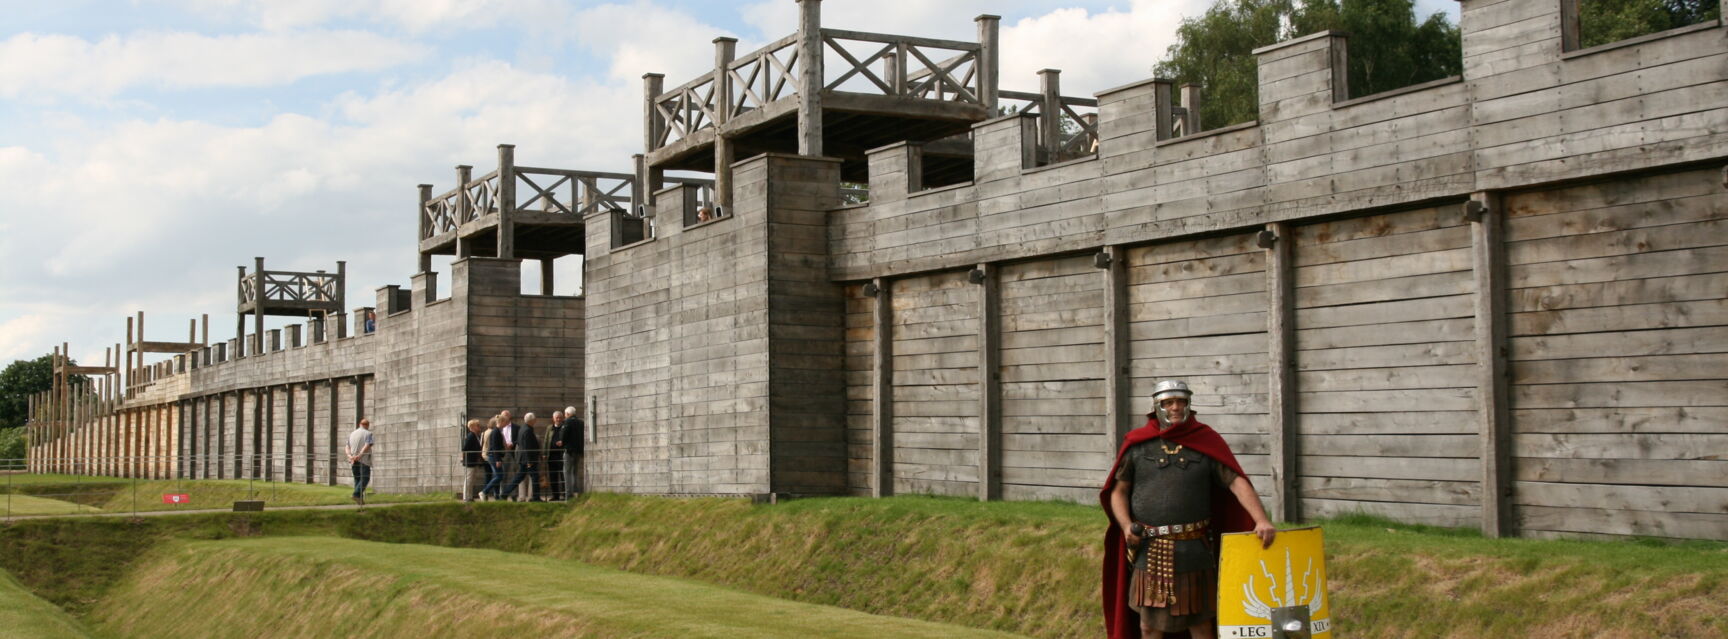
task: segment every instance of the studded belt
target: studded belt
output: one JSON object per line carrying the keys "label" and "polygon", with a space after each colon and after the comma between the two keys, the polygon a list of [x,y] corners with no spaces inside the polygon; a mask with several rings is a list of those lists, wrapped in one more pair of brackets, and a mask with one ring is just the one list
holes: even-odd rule
{"label": "studded belt", "polygon": [[1134,527],[1140,529],[1139,536],[1146,537],[1158,537],[1181,534],[1203,530],[1209,526],[1209,519],[1196,522],[1170,525],[1147,526],[1136,521]]}

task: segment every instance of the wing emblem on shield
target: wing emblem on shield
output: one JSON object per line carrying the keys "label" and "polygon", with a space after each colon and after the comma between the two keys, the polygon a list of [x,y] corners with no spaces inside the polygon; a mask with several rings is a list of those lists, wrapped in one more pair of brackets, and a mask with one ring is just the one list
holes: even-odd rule
{"label": "wing emblem on shield", "polygon": [[1223,535],[1219,576],[1219,637],[1235,639],[1330,639],[1330,612],[1326,596],[1326,577],[1321,530],[1317,526],[1280,531],[1271,548],[1262,548],[1258,539],[1249,533]]}

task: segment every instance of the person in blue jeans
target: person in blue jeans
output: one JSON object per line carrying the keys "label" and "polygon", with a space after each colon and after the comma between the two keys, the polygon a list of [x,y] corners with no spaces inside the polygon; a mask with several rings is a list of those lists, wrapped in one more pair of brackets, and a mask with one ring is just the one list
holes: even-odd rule
{"label": "person in blue jeans", "polygon": [[357,428],[349,434],[345,450],[351,464],[354,488],[352,498],[357,505],[364,505],[364,492],[370,480],[372,465],[372,451],[374,444],[373,435],[369,429],[369,419],[361,418],[358,423]]}
{"label": "person in blue jeans", "polygon": [[506,450],[503,432],[499,416],[489,419],[488,428],[484,435],[484,455],[490,474],[481,491],[483,501],[492,501],[498,498],[500,488],[506,479],[504,466]]}

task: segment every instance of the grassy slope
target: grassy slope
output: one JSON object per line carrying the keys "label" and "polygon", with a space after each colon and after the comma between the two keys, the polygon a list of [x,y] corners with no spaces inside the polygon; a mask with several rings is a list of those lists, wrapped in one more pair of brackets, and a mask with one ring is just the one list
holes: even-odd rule
{"label": "grassy slope", "polygon": [[42,639],[80,638],[88,636],[79,623],[51,604],[35,596],[14,580],[10,575],[0,572],[0,637]]}
{"label": "grassy slope", "polygon": [[0,512],[7,516],[28,516],[81,514],[98,513],[102,511],[92,506],[56,499],[18,494],[0,495]]}
{"label": "grassy slope", "polygon": [[[152,518],[147,521],[26,521],[0,531],[0,563],[45,598],[76,611],[88,610],[142,552],[170,539],[214,539],[240,536],[321,534],[394,542],[489,548],[571,559],[640,573],[682,576],[794,600],[1047,637],[1092,637],[1097,629],[1096,577],[1102,517],[1095,508],[1064,504],[992,503],[926,498],[800,500],[776,506],[752,506],[739,501],[670,499],[597,495],[568,510],[561,505],[483,504],[471,511],[452,505],[369,510],[363,513],[297,512]],[[1728,545],[1716,543],[1660,544],[1483,539],[1471,534],[1356,519],[1326,523],[1333,604],[1343,637],[1603,636],[1728,637]]]}
{"label": "grassy slope", "polygon": [[[808,637],[815,628],[824,637],[1004,637],[1008,635],[762,597],[683,579],[637,575],[569,561],[495,551],[370,542],[324,537],[297,537],[190,543],[168,546],[128,577],[92,616],[103,628],[135,636],[363,636]],[[207,596],[218,589],[229,596]]]}
{"label": "grassy slope", "polygon": [[[92,506],[104,512],[121,512],[227,508],[236,500],[262,499],[272,506],[333,505],[351,503],[351,487],[315,485],[301,483],[234,480],[200,480],[192,481],[119,479],[106,477],[37,474],[12,476],[0,485],[0,491]],[[452,494],[394,494],[372,493],[367,495],[368,503],[390,503],[452,500]],[[179,505],[162,503],[162,494],[181,493],[189,495],[190,503]],[[44,513],[14,512],[19,515],[56,514],[70,511],[63,509]]]}

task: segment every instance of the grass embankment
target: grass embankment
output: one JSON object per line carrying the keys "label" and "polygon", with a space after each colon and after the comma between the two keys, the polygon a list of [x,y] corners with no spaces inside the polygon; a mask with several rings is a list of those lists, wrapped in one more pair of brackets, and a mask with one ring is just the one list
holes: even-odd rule
{"label": "grass embankment", "polygon": [[1009,635],[771,598],[684,579],[633,574],[575,562],[516,553],[318,537],[298,537],[184,543],[168,546],[125,579],[92,615],[97,627],[133,636],[294,637],[403,636],[722,637],[1005,637]]}
{"label": "grass embankment", "polygon": [[[574,505],[485,504],[469,512],[456,505],[379,509],[361,513],[299,512],[157,518],[142,522],[71,520],[21,522],[0,533],[0,561],[43,597],[78,612],[90,610],[142,553],[171,540],[318,534],[382,541],[490,548],[566,559],[638,573],[687,577],[790,600],[1044,637],[1093,637],[1099,627],[1096,592],[1102,517],[1095,508],[1069,504],[1001,503],[910,497],[881,500],[813,499],[766,507],[725,500],[685,500],[599,495]],[[1341,636],[1432,638],[1503,636],[1600,637],[1607,636],[1728,637],[1728,545],[1484,539],[1472,533],[1396,525],[1363,517],[1326,523],[1334,621]]]}
{"label": "grass embankment", "polygon": [[[14,476],[0,486],[0,491],[35,498],[14,504],[9,516],[21,516],[91,512],[117,513],[227,508],[236,500],[265,500],[268,506],[297,506],[351,504],[352,488],[298,483],[237,480],[137,480],[103,477],[41,474]],[[411,494],[367,493],[368,503],[396,503],[452,500],[449,494]],[[181,504],[164,503],[161,498],[167,494],[186,494],[190,501]],[[0,509],[7,506],[0,500]]]}
{"label": "grass embankment", "polygon": [[54,605],[37,597],[15,581],[9,574],[0,572],[0,637],[14,637],[40,639],[84,638],[89,636],[80,624]]}

